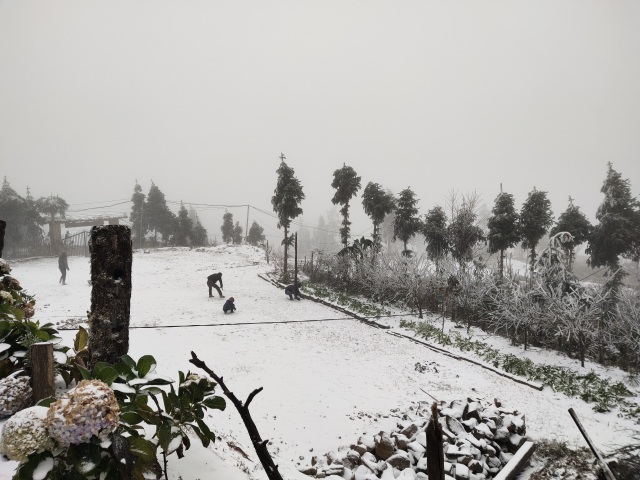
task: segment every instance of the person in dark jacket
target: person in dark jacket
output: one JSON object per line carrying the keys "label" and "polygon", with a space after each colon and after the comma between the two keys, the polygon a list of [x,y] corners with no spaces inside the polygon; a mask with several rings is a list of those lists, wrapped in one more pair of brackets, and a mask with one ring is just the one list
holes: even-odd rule
{"label": "person in dark jacket", "polygon": [[290,300],[291,300],[295,297],[296,300],[301,300],[300,296],[300,292],[299,288],[301,284],[297,281],[292,284],[287,286],[285,289],[285,293],[288,295]]}
{"label": "person in dark jacket", "polygon": [[[216,289],[220,297],[221,298],[225,298],[221,290],[223,287],[222,277],[222,273],[218,272],[211,275],[207,277],[207,283],[209,290],[209,297],[213,297],[212,292],[212,287]],[[220,286],[217,285],[216,282],[219,282]]]}
{"label": "person in dark jacket", "polygon": [[234,304],[234,297],[229,297],[231,298],[227,299],[223,307],[224,314],[229,313],[233,313],[237,309],[236,308]]}
{"label": "person in dark jacket", "polygon": [[59,269],[61,273],[61,276],[59,281],[62,285],[66,285],[66,274],[67,270],[70,270],[68,264],[67,254],[64,250],[60,255],[58,259]]}

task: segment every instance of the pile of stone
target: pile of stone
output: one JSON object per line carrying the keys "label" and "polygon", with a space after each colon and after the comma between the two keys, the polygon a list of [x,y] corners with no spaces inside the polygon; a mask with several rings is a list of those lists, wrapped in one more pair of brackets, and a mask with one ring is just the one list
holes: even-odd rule
{"label": "pile of stone", "polygon": [[[448,405],[439,405],[439,421],[442,430],[445,467],[446,473],[452,478],[462,480],[480,480],[494,477],[511,459],[516,451],[525,441],[526,428],[524,415],[502,407],[500,402],[489,403],[478,399],[469,398],[465,401],[456,399]],[[399,422],[394,431],[382,431],[374,436],[361,436],[355,444],[312,458],[311,466],[300,468],[301,472],[310,476],[330,480],[371,480],[375,479],[390,480],[427,480],[426,437],[425,429],[431,418],[430,408],[419,408],[415,413],[405,416],[406,420]]]}

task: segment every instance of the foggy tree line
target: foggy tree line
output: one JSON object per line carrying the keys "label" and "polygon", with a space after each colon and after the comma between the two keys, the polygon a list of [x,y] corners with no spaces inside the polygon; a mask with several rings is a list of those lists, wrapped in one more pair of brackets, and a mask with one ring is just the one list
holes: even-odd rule
{"label": "foggy tree line", "polygon": [[[221,227],[222,237],[223,242],[227,243],[240,244],[243,242],[243,230],[238,221],[233,222],[233,214],[229,212],[225,212],[223,216],[223,223]],[[265,241],[264,229],[254,220],[247,234],[246,241],[248,244],[256,246],[261,244]]]}
{"label": "foggy tree line", "polygon": [[[168,208],[164,194],[152,180],[148,195],[142,194],[142,187],[136,182],[131,200],[132,204],[130,216],[131,227],[134,244],[139,247],[146,246],[172,245],[181,246],[203,246],[208,245],[207,231],[195,214],[191,216],[182,201],[177,216]],[[195,215],[195,220],[191,217]]]}
{"label": "foggy tree line", "polygon": [[43,196],[36,199],[32,196],[29,187],[24,198],[16,192],[5,176],[0,193],[0,218],[7,222],[5,234],[5,242],[9,245],[15,246],[22,245],[27,246],[40,245],[45,239],[41,226],[54,220],[56,216],[64,219],[69,206],[65,200],[57,195]]}
{"label": "foggy tree line", "polygon": [[[436,205],[423,216],[419,214],[417,196],[409,186],[396,196],[376,183],[369,182],[365,188],[362,197],[363,210],[371,219],[373,226],[372,240],[376,249],[380,249],[380,225],[392,214],[393,240],[400,240],[403,244],[402,255],[409,256],[415,253],[407,245],[418,233],[424,236],[428,255],[435,263],[449,256],[459,263],[462,269],[484,249],[490,254],[499,253],[499,276],[503,276],[505,251],[519,244],[528,251],[528,259],[531,270],[536,266],[538,244],[544,236],[564,231],[571,233],[572,239],[563,246],[568,256],[570,270],[574,259],[576,247],[587,242],[588,265],[595,268],[606,267],[612,274],[619,266],[619,256],[637,261],[640,257],[640,203],[632,196],[629,179],[623,179],[610,162],[601,191],[606,197],[596,213],[598,224],[592,225],[569,196],[568,207],[555,222],[547,192],[533,188],[518,211],[512,194],[501,191],[496,198],[485,229],[481,224],[479,216],[480,198],[474,193],[462,195],[452,192],[446,200],[447,206]],[[291,239],[289,232],[291,221],[301,214],[300,202],[305,198],[302,187],[292,168],[282,159],[277,171],[278,179],[271,202],[279,220],[278,228],[284,228],[285,259]],[[349,212],[351,199],[356,196],[361,187],[361,179],[352,167],[346,165],[334,171],[332,186],[336,191],[331,203],[341,205],[342,225],[339,232],[343,247],[349,246],[350,232]]]}

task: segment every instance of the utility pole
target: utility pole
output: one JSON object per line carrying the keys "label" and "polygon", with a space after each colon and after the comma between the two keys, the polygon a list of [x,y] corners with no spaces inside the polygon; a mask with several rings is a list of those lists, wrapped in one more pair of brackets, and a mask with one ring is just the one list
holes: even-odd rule
{"label": "utility pole", "polygon": [[247,205],[246,223],[245,234],[245,244],[247,243],[248,233],[248,228],[249,210],[249,205]]}
{"label": "utility pole", "polygon": [[295,234],[294,260],[295,264],[294,271],[294,283],[297,284],[298,280],[298,242],[297,231]]}
{"label": "utility pole", "polygon": [[140,234],[139,243],[141,250],[143,247],[143,216],[144,200],[141,205],[140,218]]}

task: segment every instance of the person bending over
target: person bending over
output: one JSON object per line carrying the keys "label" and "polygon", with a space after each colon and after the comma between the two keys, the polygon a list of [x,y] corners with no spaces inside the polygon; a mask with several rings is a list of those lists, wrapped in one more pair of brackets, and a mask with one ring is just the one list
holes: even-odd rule
{"label": "person bending over", "polygon": [[[213,297],[212,292],[212,287],[215,288],[221,298],[225,298],[221,290],[223,287],[222,277],[222,273],[218,272],[208,276],[207,279],[207,283],[209,291],[209,297]],[[221,285],[218,287],[217,282]]]}
{"label": "person bending over", "polygon": [[287,286],[285,289],[285,293],[288,295],[290,300],[293,300],[294,297],[297,300],[301,300],[299,286],[300,288],[301,283],[297,281],[292,284]]}

